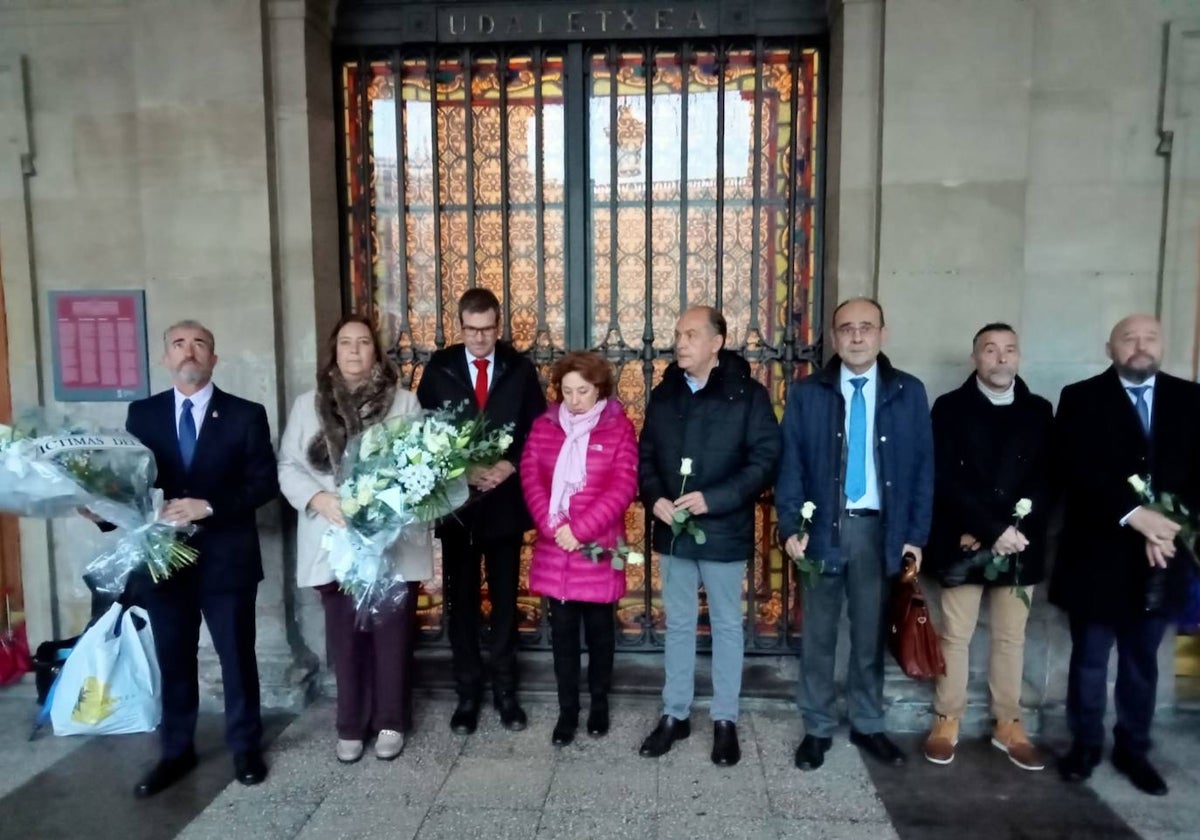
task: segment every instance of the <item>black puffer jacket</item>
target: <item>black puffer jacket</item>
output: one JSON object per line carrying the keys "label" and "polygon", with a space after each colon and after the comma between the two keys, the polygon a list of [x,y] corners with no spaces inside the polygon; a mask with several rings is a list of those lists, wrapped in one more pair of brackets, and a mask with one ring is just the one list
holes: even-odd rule
{"label": "black puffer jacket", "polygon": [[[652,392],[640,441],[639,485],[642,500],[649,511],[659,497],[673,500],[680,496],[682,458],[692,458],[692,471],[684,491],[702,491],[709,512],[695,518],[707,541],[698,545],[692,537],[682,532],[675,542],[673,554],[684,558],[740,562],[752,557],[754,544],[754,502],[774,482],[781,452],[781,434],[766,389],[751,377],[749,364],[734,352],[722,350],[705,386],[693,395],[686,382],[683,371],[675,364],[669,365],[660,384]],[[672,529],[654,518],[653,549],[663,553],[671,552]]]}

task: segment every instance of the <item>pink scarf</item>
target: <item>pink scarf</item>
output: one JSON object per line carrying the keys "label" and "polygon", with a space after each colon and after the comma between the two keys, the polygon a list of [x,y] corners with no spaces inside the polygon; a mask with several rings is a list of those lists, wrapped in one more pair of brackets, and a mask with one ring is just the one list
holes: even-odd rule
{"label": "pink scarf", "polygon": [[601,399],[584,414],[572,415],[565,404],[559,404],[559,423],[566,436],[557,458],[552,480],[549,508],[549,523],[553,527],[568,518],[570,498],[586,485],[586,469],[587,455],[591,432],[596,426],[607,404],[607,399]]}

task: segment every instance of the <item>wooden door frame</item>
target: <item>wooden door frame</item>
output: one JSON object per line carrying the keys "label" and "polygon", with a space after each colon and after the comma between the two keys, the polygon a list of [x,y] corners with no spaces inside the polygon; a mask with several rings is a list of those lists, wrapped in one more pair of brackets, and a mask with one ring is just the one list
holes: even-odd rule
{"label": "wooden door frame", "polygon": [[[18,521],[16,516],[4,515],[0,517],[0,602],[4,595],[9,594],[11,607],[14,612],[23,612],[23,591],[21,575],[21,560]],[[8,341],[7,324],[2,277],[0,277],[0,422],[12,423],[12,404],[9,377]],[[0,603],[0,611],[4,605]]]}

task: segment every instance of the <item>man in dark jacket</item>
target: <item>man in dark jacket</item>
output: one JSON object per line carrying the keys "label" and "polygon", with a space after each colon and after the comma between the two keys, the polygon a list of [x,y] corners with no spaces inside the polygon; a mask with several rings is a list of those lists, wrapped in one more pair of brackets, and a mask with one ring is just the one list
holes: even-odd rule
{"label": "man in dark jacket", "polygon": [[936,400],[932,413],[935,456],[935,493],[933,523],[924,568],[940,578],[942,614],[941,642],[947,672],[936,680],[935,722],[923,750],[928,760],[939,765],[952,762],[967,701],[968,653],[985,591],[989,600],[989,684],[995,727],[991,742],[1023,770],[1043,770],[1045,762],[1026,734],[1020,716],[1024,643],[1032,586],[1043,579],[1047,516],[1050,501],[1050,437],[1053,412],[1049,401],[1032,393],[1017,375],[1020,357],[1018,337],[1010,325],[992,322],[974,336],[972,358],[975,370],[962,386]]}
{"label": "man in dark jacket", "polygon": [[260,688],[255,651],[257,586],[263,575],[255,511],[278,496],[276,461],[264,407],[215,388],[210,379],[217,361],[212,332],[190,319],[171,326],[164,334],[164,365],[171,374],[174,388],[129,404],[125,428],[155,454],[158,486],[166,499],[161,518],[181,524],[195,524],[199,530],[187,541],[198,550],[198,561],[155,586],[144,572],[131,579],[131,587],[142,593],[148,608],[162,679],[161,759],[134,789],[137,797],[151,796],[174,784],[197,765],[193,741],[199,702],[197,651],[202,615],[220,661],[225,704],[226,742],[234,756],[234,778],[247,785],[260,783],[268,773],[261,754]]}
{"label": "man in dark jacket", "polygon": [[1147,483],[1154,494],[1174,493],[1194,512],[1200,504],[1200,385],[1159,372],[1164,351],[1160,323],[1150,315],[1133,315],[1122,320],[1112,329],[1106,351],[1113,364],[1099,375],[1062,389],[1055,434],[1065,498],[1064,522],[1049,597],[1069,614],[1072,642],[1066,710],[1074,744],[1059,766],[1062,775],[1071,782],[1088,778],[1102,756],[1109,652],[1117,644],[1113,765],[1139,789],[1153,795],[1165,795],[1168,786],[1147,759],[1158,677],[1157,654],[1173,609],[1185,591],[1188,559],[1175,549],[1180,526],[1146,506],[1129,479],[1136,476]]}
{"label": "man in dark jacket", "polygon": [[513,731],[525,728],[526,717],[517,700],[517,596],[522,538],[532,522],[524,503],[516,467],[533,420],[545,411],[545,398],[532,363],[499,338],[501,310],[494,293],[480,287],[466,291],[457,303],[463,342],[435,352],[423,371],[416,395],[427,411],[447,407],[473,416],[482,413],[491,429],[513,424],[512,445],[495,467],[474,470],[468,477],[473,493],[466,506],[441,522],[436,532],[442,543],[445,604],[458,702],[449,725],[458,734],[471,734],[477,726],[483,676],[479,642],[481,556],[485,560],[490,603],[491,657],[493,698],[503,726]]}
{"label": "man in dark jacket", "polygon": [[735,765],[741,756],[736,733],[743,653],[741,596],[747,561],[754,553],[755,501],[774,479],[780,450],[779,430],[766,389],[751,376],[748,362],[724,348],[727,325],[721,313],[710,307],[694,307],[681,315],[675,331],[676,359],[652,393],[640,439],[639,483],[642,502],[653,512],[653,547],[661,554],[664,604],[667,626],[662,717],[639,751],[646,758],[667,753],[674,741],[690,735],[690,708],[693,701],[699,585],[704,584],[711,622],[713,697],[709,713],[714,723],[713,762],[721,766]]}
{"label": "man in dark jacket", "polygon": [[[883,687],[884,611],[889,579],[900,571],[903,556],[911,553],[919,566],[930,525],[933,490],[933,452],[927,395],[920,380],[894,368],[880,350],[887,336],[882,308],[876,301],[860,298],[840,303],[833,315],[833,341],[837,353],[824,368],[791,387],[783,420],[783,458],[776,494],[779,533],[791,557],[804,555],[821,564],[822,573],[813,585],[803,587],[802,671],[799,694],[806,733],[795,755],[796,766],[809,771],[821,766],[838,722],[834,674],[837,632],[844,599],[848,601],[851,646],[847,690],[852,742],[885,764],[902,765],[905,756],[884,733]],[[800,513],[806,501],[816,506],[810,524],[802,528]]]}

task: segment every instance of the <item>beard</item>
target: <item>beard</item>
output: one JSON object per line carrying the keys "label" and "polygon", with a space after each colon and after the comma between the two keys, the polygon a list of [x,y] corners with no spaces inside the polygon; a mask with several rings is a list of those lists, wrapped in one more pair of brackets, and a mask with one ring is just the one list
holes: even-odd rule
{"label": "beard", "polygon": [[[1114,362],[1114,366],[1120,377],[1135,384],[1141,384],[1159,372],[1161,365],[1159,361],[1146,354],[1139,353],[1134,355],[1125,363]],[[1143,366],[1134,367],[1133,363],[1140,359],[1146,362]]]}
{"label": "beard", "polygon": [[181,382],[190,385],[195,385],[208,379],[211,374],[211,368],[207,368],[200,364],[194,360],[186,360],[177,367],[174,374],[176,379]]}

